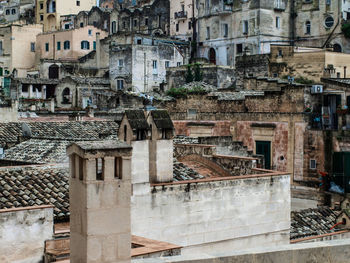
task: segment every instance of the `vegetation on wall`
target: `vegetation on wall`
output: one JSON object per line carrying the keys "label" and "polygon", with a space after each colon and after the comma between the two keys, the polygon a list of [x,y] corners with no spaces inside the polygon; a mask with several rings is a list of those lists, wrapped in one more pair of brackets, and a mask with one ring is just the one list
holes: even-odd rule
{"label": "vegetation on wall", "polygon": [[185,75],[185,79],[186,83],[189,83],[193,81],[202,81],[203,77],[203,75],[201,67],[199,63],[196,63],[192,64],[188,64],[187,66],[187,70]]}
{"label": "vegetation on wall", "polygon": [[341,30],[346,38],[350,38],[350,23],[344,23],[343,25],[342,23]]}

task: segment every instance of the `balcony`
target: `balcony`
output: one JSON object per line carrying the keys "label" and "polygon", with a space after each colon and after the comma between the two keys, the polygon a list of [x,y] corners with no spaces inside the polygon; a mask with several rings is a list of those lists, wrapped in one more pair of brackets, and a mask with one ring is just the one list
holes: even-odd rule
{"label": "balcony", "polygon": [[276,0],[274,3],[274,10],[279,11],[283,11],[287,8],[286,7],[285,3],[280,0]]}
{"label": "balcony", "polygon": [[178,11],[180,12],[175,12],[174,15],[175,19],[180,19],[178,20],[185,19],[187,18],[187,11]]}

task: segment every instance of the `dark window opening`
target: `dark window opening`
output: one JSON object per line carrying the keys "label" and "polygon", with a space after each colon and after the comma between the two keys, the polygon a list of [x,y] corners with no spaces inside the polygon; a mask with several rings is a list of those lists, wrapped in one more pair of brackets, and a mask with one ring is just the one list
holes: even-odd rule
{"label": "dark window opening", "polygon": [[122,158],[120,157],[116,157],[115,160],[115,178],[118,179],[122,179]]}
{"label": "dark window opening", "polygon": [[146,131],[144,130],[138,129],[137,132],[137,140],[145,140],[146,138]]}
{"label": "dark window opening", "polygon": [[75,163],[77,162],[75,161],[76,155],[74,154],[72,154],[70,158],[71,158],[71,172],[72,178],[73,178],[77,177],[75,176],[76,170]]}
{"label": "dark window opening", "polygon": [[124,125],[124,141],[127,141],[127,125]]}
{"label": "dark window opening", "polygon": [[241,54],[243,51],[243,45],[241,44],[236,44],[236,48],[237,54]]}
{"label": "dark window opening", "polygon": [[79,160],[79,179],[82,180],[83,180],[83,158],[79,157],[78,156]]}
{"label": "dark window opening", "polygon": [[97,158],[96,161],[96,180],[104,180],[104,159],[102,158]]}

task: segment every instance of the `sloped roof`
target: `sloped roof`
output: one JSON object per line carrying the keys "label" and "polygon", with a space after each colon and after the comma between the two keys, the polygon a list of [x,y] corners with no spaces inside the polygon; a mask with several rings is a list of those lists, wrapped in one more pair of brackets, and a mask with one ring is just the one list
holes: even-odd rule
{"label": "sloped roof", "polygon": [[48,140],[34,139],[30,139],[19,144],[6,150],[5,149],[5,154],[2,159],[14,161],[18,161],[25,162],[33,164],[56,163],[68,163],[68,158],[66,154],[66,147],[72,142],[64,140]]}
{"label": "sloped roof", "polygon": [[24,207],[42,205],[54,205],[54,216],[56,220],[63,220],[69,216],[69,172],[68,168],[56,167],[42,167],[28,166],[30,167],[0,168],[0,209],[19,207]]}
{"label": "sloped roof", "polygon": [[158,129],[172,129],[174,128],[173,123],[167,111],[165,110],[154,110],[150,112],[150,113]]}
{"label": "sloped roof", "polygon": [[[113,121],[65,121],[61,122],[25,122],[31,132],[31,138],[51,139],[72,140],[99,140],[112,135],[117,136],[119,127],[117,123]],[[23,135],[22,126],[23,122],[11,122],[7,123],[0,123],[0,144],[11,143],[15,143],[18,141],[18,137]]]}
{"label": "sloped roof", "polygon": [[315,236],[335,232],[336,229],[329,230],[336,224],[336,219],[340,212],[332,210],[328,207],[318,207],[320,208],[302,210],[297,212],[292,212],[291,217],[291,222],[290,239],[297,239],[310,236]]}
{"label": "sloped roof", "polygon": [[149,126],[146,120],[143,110],[126,110],[125,113],[126,116],[132,129],[139,129],[148,130],[149,128]]}

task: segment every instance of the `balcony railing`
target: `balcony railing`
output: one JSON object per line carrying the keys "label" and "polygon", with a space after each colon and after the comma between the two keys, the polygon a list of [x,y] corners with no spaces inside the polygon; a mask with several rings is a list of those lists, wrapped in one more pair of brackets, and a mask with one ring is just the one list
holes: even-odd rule
{"label": "balcony railing", "polygon": [[280,11],[284,11],[286,8],[286,6],[284,2],[276,0],[274,3],[274,9]]}
{"label": "balcony railing", "polygon": [[187,11],[178,11],[180,12],[175,12],[174,15],[175,19],[186,19],[187,17]]}

